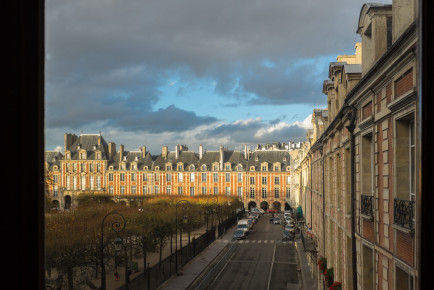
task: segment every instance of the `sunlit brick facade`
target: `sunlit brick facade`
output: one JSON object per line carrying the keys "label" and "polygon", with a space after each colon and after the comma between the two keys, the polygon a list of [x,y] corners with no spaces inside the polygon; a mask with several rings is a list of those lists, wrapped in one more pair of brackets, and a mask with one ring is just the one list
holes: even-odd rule
{"label": "sunlit brick facade", "polygon": [[273,208],[282,210],[290,205],[291,193],[291,186],[290,145],[278,143],[259,145],[251,152],[246,145],[243,152],[230,150],[222,146],[216,151],[207,151],[200,145],[199,152],[189,151],[186,145],[176,145],[174,151],[169,151],[167,146],[163,146],[160,155],[151,155],[144,146],[138,151],[126,151],[122,144],[117,151],[116,146],[113,142],[107,143],[100,134],[83,134],[79,136],[72,134],[65,134],[65,149],[64,154],[57,153],[54,164],[54,152],[46,155],[47,172],[57,175],[56,193],[53,186],[47,189],[56,206],[60,208],[68,208],[75,205],[78,195],[85,193],[102,194],[108,194],[121,199],[132,198],[136,196],[157,195],[195,196],[202,195],[225,195],[236,196],[244,203],[245,207],[259,206],[265,209]]}
{"label": "sunlit brick facade", "polygon": [[393,0],[392,5],[378,4],[365,4],[361,9],[357,30],[362,40],[361,44],[356,46],[356,55],[361,48],[361,63],[348,63],[345,57],[338,57],[337,62],[330,63],[328,79],[324,81],[323,90],[328,102],[327,110],[314,110],[312,121],[314,128],[307,136],[308,149],[303,151],[304,157],[293,172],[294,178],[299,180],[300,204],[303,208],[306,224],[311,226],[316,246],[310,253],[312,270],[317,280],[318,288],[323,288],[324,276],[318,271],[317,258],[327,257],[327,266],[334,270],[334,280],[343,282],[343,289],[414,289],[419,275],[417,248],[418,201],[416,197],[418,175],[416,171],[418,134],[416,135],[418,67],[416,60],[417,27],[415,23],[417,12],[417,0]]}

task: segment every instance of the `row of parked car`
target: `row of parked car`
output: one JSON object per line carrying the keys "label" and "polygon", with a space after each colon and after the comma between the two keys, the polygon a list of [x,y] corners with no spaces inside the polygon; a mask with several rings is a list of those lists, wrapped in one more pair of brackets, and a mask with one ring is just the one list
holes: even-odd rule
{"label": "row of parked car", "polygon": [[247,218],[238,221],[237,228],[234,234],[234,238],[237,239],[245,239],[252,228],[253,226],[259,218],[259,217],[265,213],[264,210],[257,208],[252,208]]}
{"label": "row of parked car", "polygon": [[284,222],[285,220],[284,226],[284,230],[282,238],[282,240],[293,240],[295,239],[295,235],[299,230],[297,225],[296,222],[294,213],[291,211],[285,211],[284,216]]}

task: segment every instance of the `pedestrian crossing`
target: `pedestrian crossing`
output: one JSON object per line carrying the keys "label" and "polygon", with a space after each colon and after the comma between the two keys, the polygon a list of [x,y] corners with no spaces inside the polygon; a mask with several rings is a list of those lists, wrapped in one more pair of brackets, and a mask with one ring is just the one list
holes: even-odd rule
{"label": "pedestrian crossing", "polygon": [[243,240],[230,239],[232,240],[226,239],[218,239],[216,240],[217,242],[228,243],[249,244],[294,244],[294,241],[290,241],[274,240],[251,240],[247,239]]}

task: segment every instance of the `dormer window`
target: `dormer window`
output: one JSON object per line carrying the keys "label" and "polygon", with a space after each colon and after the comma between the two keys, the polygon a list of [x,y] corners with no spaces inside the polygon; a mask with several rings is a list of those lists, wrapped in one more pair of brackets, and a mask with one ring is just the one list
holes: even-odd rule
{"label": "dormer window", "polygon": [[195,166],[194,165],[190,165],[190,170],[193,170],[191,171],[195,170]]}
{"label": "dormer window", "polygon": [[226,171],[230,171],[231,170],[231,166],[229,165],[225,165],[225,169]]}
{"label": "dormer window", "polygon": [[255,171],[255,167],[253,166],[251,166],[250,169],[250,171]]}
{"label": "dormer window", "polygon": [[257,155],[255,158],[255,161],[259,161],[259,157]]}
{"label": "dormer window", "polygon": [[204,164],[203,166],[202,164],[202,170],[204,170],[204,172],[207,168],[208,167]]}

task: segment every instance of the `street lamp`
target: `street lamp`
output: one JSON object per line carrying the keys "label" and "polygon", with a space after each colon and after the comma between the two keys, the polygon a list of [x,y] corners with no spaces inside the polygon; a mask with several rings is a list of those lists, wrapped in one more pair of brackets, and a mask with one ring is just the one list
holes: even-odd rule
{"label": "street lamp", "polygon": [[[178,205],[181,203],[185,203],[189,205],[187,206],[190,206],[190,202],[186,200],[181,200],[176,203],[176,212],[175,219],[176,217],[175,226],[176,226],[175,233],[175,268],[178,274],[178,252],[177,241],[178,223]],[[181,264],[182,262],[182,233],[180,228],[180,237],[181,255]],[[183,218],[184,223],[186,223],[188,218],[185,214]]]}
{"label": "street lamp", "polygon": [[[104,250],[103,252],[104,244],[104,223],[107,217],[111,215],[117,215],[116,220],[112,223],[111,227],[112,229],[117,235],[124,230],[126,225],[126,221],[123,215],[117,212],[109,212],[109,213],[105,215],[102,221],[101,226],[101,233],[100,248],[101,270],[101,288],[102,290],[106,290],[106,277],[104,261]],[[122,238],[121,240],[119,236],[115,239],[115,247],[117,248],[122,245]]]}

